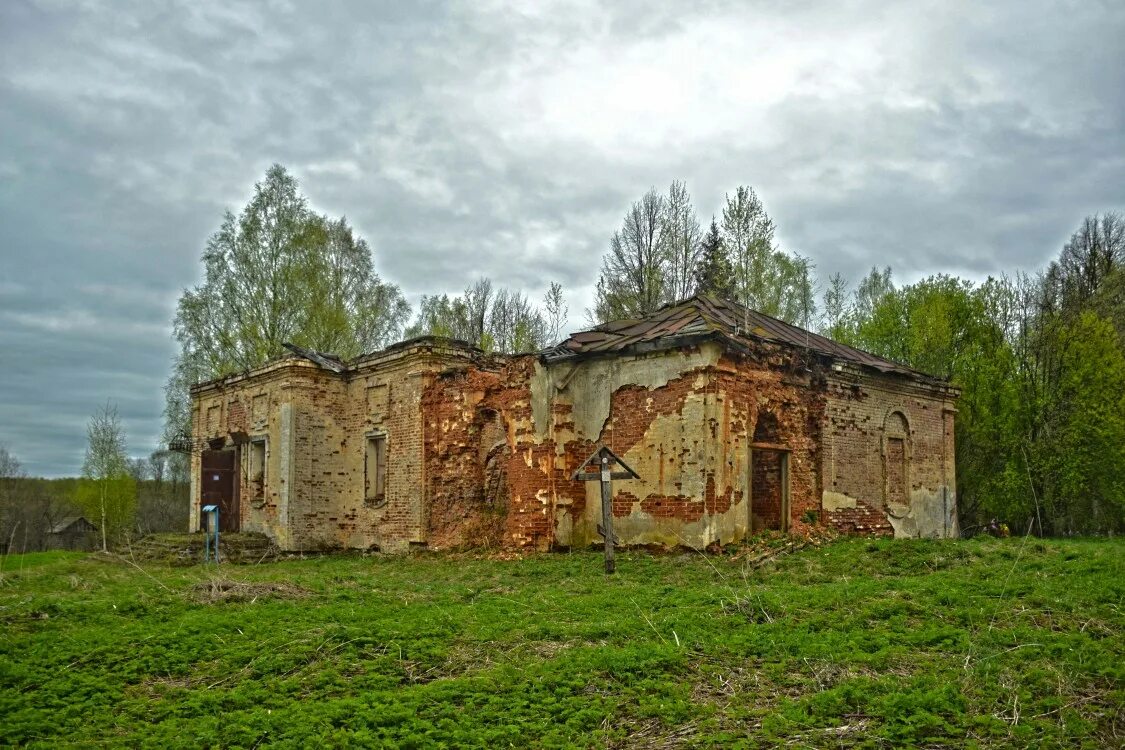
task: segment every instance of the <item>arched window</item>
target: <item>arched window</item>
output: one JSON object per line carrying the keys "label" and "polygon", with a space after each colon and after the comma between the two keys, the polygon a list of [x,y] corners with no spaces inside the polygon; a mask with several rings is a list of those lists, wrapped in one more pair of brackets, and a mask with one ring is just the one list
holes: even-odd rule
{"label": "arched window", "polygon": [[909,425],[905,415],[898,411],[891,411],[886,417],[884,427],[883,445],[885,489],[884,497],[886,505],[909,505],[910,500],[909,489],[910,443]]}

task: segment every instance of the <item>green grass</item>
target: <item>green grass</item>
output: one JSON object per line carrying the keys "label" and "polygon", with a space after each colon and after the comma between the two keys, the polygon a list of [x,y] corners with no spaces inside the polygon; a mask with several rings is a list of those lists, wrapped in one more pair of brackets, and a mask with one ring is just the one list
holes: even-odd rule
{"label": "green grass", "polygon": [[49,747],[71,744],[109,746],[686,747],[1121,746],[1125,737],[1124,543],[1120,541],[873,541],[850,539],[796,553],[748,572],[743,558],[619,553],[617,576],[605,577],[597,553],[553,554],[506,561],[463,556],[329,557],[220,569],[136,566],[91,555],[48,553],[6,558],[0,580],[0,743]]}

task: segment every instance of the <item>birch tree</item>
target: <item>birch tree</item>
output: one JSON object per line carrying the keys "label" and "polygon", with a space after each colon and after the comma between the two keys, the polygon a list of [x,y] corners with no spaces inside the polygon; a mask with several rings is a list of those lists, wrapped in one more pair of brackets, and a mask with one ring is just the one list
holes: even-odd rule
{"label": "birch tree", "polygon": [[[512,354],[535,351],[548,345],[548,324],[543,312],[531,304],[523,293],[505,288],[495,288],[489,279],[480,279],[466,288],[461,296],[435,295],[422,297],[417,319],[406,331],[407,338],[427,335],[448,337],[465,341],[486,351]],[[561,301],[561,285],[557,291]]]}
{"label": "birch tree", "polygon": [[633,203],[625,215],[622,226],[611,238],[609,252],[604,256],[602,270],[595,292],[594,318],[602,322],[615,319],[641,317],[658,309],[665,302],[667,243],[664,236],[665,198],[652,188],[638,201]]}
{"label": "birch tree", "polygon": [[847,281],[838,271],[830,277],[828,286],[824,294],[822,321],[820,332],[831,339],[845,343],[849,340],[849,326],[854,316]]}
{"label": "birch tree", "polygon": [[739,186],[733,196],[727,196],[722,215],[722,238],[730,256],[733,274],[732,285],[736,300],[747,307],[783,320],[807,327],[815,310],[815,302],[812,276],[813,266],[809,259],[799,255],[786,253],[776,246],[775,237],[776,228],[755,191],[748,186]]}
{"label": "birch tree", "polygon": [[546,343],[546,324],[540,311],[533,306],[522,293],[514,290],[501,289],[496,295],[489,313],[489,332],[492,350],[507,353],[519,353],[535,351],[542,348]]}
{"label": "birch tree", "polygon": [[202,257],[203,283],[185,291],[180,298],[174,322],[174,336],[182,347],[166,390],[167,436],[186,430],[190,403],[187,389],[192,383],[255,367],[280,354],[285,341],[349,358],[396,341],[410,311],[397,286],[383,282],[374,271],[370,247],[343,219],[332,219],[312,212],[295,179],[280,165],[272,166],[239,216],[227,211],[217,232],[209,239]]}
{"label": "birch tree", "polygon": [[0,443],[0,480],[22,477],[22,467],[19,461],[9,450],[6,445]]}
{"label": "birch tree", "polygon": [[664,283],[664,297],[666,302],[675,302],[691,296],[694,292],[696,271],[700,261],[701,245],[701,235],[700,224],[685,184],[681,181],[673,181],[666,196],[662,219],[661,240],[664,244],[663,259],[666,268]]}
{"label": "birch tree", "polygon": [[136,483],[130,475],[125,448],[125,434],[115,405],[109,401],[92,416],[87,429],[88,442],[82,472],[82,480],[78,486],[75,501],[86,514],[95,518],[100,528],[103,551],[108,551],[108,538],[131,524],[136,506]]}
{"label": "birch tree", "polygon": [[550,346],[559,342],[570,310],[565,303],[561,284],[557,282],[552,282],[547,291],[544,298],[544,310],[547,335],[546,346]]}
{"label": "birch tree", "polygon": [[10,528],[13,523],[19,523],[11,519],[18,517],[17,508],[17,486],[25,476],[20,462],[8,449],[4,444],[0,444],[0,548],[10,539],[10,533],[14,532],[14,527]]}
{"label": "birch tree", "polygon": [[854,306],[855,314],[860,318],[865,320],[870,318],[883,300],[895,292],[895,286],[892,279],[892,271],[889,265],[881,269],[874,265],[868,274],[858,283],[854,297]]}

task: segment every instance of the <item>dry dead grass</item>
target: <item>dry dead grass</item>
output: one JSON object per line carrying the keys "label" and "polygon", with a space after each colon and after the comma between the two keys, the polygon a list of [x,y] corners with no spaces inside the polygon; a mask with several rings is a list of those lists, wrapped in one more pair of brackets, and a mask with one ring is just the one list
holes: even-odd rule
{"label": "dry dead grass", "polygon": [[211,579],[197,584],[190,589],[191,598],[196,602],[210,604],[225,602],[245,602],[252,603],[261,599],[291,599],[307,597],[311,594],[308,590],[292,584],[275,582],[247,582],[224,579]]}

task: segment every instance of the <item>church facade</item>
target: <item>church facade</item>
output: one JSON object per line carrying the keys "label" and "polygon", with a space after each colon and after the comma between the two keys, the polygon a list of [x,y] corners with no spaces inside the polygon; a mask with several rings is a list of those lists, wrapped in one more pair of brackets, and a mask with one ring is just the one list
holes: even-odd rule
{"label": "church facade", "polygon": [[285,550],[491,547],[541,550],[582,547],[599,542],[600,492],[597,483],[572,480],[574,470],[599,446],[611,447],[641,478],[613,483],[614,530],[621,544],[695,547],[736,542],[760,530],[801,531],[818,525],[858,534],[937,537],[957,535],[954,431],[957,391],[946,382],[713,297],[699,296],[664,308],[643,319],[612,322],[574,335],[546,352],[511,356],[489,355],[462,342],[436,338],[414,339],[347,362],[292,346],[289,355],[247,372],[193,387],[193,415],[191,528],[199,528],[201,506],[217,504],[222,529],[264,532]]}

